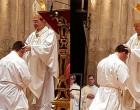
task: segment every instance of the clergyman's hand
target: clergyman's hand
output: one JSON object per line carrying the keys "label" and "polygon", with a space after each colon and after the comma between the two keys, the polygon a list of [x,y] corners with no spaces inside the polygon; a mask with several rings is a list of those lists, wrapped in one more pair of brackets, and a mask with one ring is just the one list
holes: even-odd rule
{"label": "clergyman's hand", "polygon": [[31,46],[29,45],[27,45],[23,48],[25,48],[25,51],[31,51]]}
{"label": "clergyman's hand", "polygon": [[125,44],[122,45],[124,45],[126,50],[128,50],[129,53],[131,53],[131,48]]}
{"label": "clergyman's hand", "polygon": [[92,99],[94,98],[94,95],[93,94],[89,94],[88,93],[87,98]]}

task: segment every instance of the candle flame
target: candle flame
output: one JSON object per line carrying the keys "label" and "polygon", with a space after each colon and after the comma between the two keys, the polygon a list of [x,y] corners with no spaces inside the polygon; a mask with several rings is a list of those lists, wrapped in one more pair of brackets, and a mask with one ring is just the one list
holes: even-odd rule
{"label": "candle flame", "polygon": [[140,4],[137,4],[136,9],[135,7],[136,11],[138,11],[140,14]]}
{"label": "candle flame", "polygon": [[46,7],[45,8],[45,3],[41,0],[39,4],[41,8],[45,11]]}

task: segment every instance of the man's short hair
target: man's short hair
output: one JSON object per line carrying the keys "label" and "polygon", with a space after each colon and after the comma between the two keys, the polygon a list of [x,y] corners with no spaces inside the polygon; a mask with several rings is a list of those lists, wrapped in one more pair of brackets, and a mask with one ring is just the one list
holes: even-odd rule
{"label": "man's short hair", "polygon": [[119,45],[118,45],[115,50],[115,52],[120,52],[118,53],[125,52],[125,54],[128,54],[128,50],[126,48],[123,44]]}
{"label": "man's short hair", "polygon": [[13,45],[12,50],[18,51],[22,49],[25,45],[22,41],[16,41]]}
{"label": "man's short hair", "polygon": [[95,79],[94,75],[88,75],[88,79],[89,77],[93,77],[93,79]]}

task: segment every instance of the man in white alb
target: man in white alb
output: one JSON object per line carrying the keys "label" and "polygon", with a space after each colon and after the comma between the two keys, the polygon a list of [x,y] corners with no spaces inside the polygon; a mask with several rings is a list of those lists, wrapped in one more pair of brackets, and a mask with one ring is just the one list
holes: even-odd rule
{"label": "man in white alb", "polygon": [[128,71],[128,69],[125,63],[124,63],[127,57],[128,52],[123,45],[119,45],[115,50],[115,53],[110,55],[99,62],[97,68],[97,82],[100,87],[99,87],[95,97],[89,108],[89,110],[122,110],[122,94],[121,94],[123,90],[125,90],[126,83],[128,78],[129,78]]}
{"label": "man in white alb", "polygon": [[31,76],[28,69],[26,62],[21,58],[25,52],[24,45],[21,41],[18,41],[14,43],[12,48],[12,52],[10,53],[5,57],[0,60],[0,110],[28,110],[28,102],[23,90],[28,86],[31,80]]}

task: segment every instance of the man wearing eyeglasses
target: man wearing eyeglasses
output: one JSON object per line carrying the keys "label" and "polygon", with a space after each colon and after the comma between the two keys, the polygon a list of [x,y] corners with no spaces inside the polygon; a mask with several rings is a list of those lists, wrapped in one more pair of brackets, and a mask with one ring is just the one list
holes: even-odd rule
{"label": "man wearing eyeglasses", "polygon": [[[36,11],[34,14],[33,20],[33,24],[36,31],[30,34],[31,35],[27,38],[26,43],[27,44],[25,47],[26,51],[25,59],[27,62],[32,78],[29,87],[33,95],[33,101],[32,99],[33,108],[30,109],[35,109],[50,110],[51,108],[51,103],[54,99],[54,93],[55,89],[57,86],[59,73],[58,66],[57,40],[55,32],[51,29],[46,26],[46,22]],[[36,1],[35,4],[35,8],[38,12],[39,5]]]}

